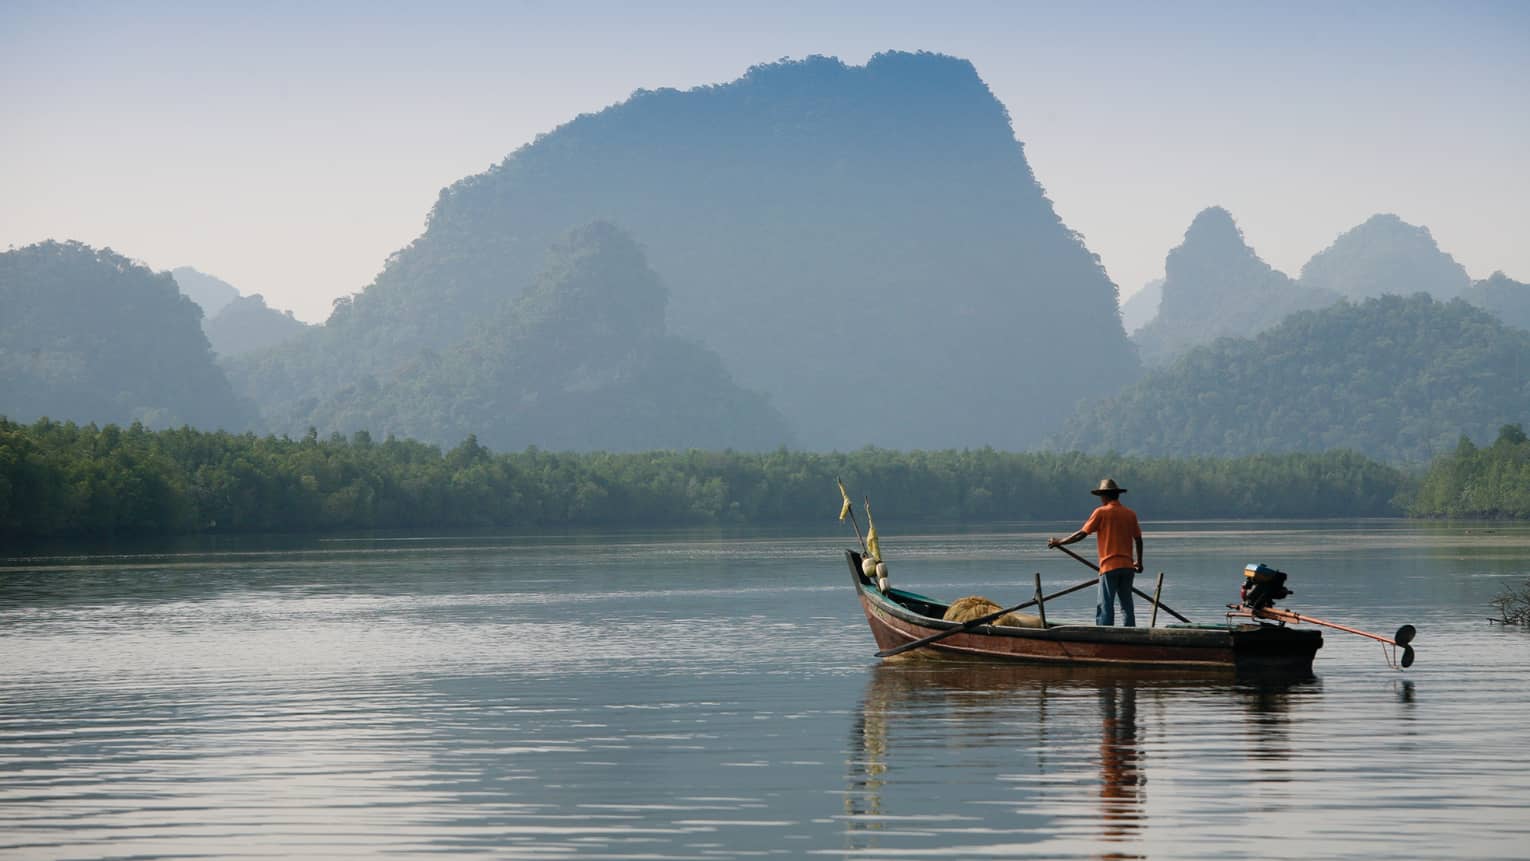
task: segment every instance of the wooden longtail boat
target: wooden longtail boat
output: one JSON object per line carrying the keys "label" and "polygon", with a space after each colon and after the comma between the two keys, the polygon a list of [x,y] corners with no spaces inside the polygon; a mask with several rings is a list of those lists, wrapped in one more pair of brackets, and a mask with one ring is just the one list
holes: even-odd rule
{"label": "wooden longtail boat", "polygon": [[[1223,669],[1240,674],[1310,675],[1315,654],[1322,645],[1322,632],[1254,622],[1229,622],[1222,624],[1171,625],[1156,627],[1106,627],[1084,624],[1048,624],[1044,629],[983,625],[939,639],[905,654],[935,654],[1057,664]],[[890,587],[885,594],[862,571],[862,553],[847,549],[846,554],[856,591],[878,646],[885,651],[963,625],[942,618],[950,605],[910,592]]]}

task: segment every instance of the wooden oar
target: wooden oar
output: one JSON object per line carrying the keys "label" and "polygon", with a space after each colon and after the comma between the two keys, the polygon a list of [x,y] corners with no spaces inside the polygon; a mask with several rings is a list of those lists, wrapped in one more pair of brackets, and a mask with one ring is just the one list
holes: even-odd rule
{"label": "wooden oar", "polygon": [[1031,599],[1027,601],[966,622],[957,627],[938,632],[904,644],[876,652],[877,657],[890,657],[937,641],[956,634],[968,631],[997,619],[1008,613],[1029,607],[1041,601],[1048,601],[1094,585],[1096,581],[1092,579],[1047,596]]}
{"label": "wooden oar", "polygon": [[[1052,545],[1057,549],[1072,557],[1087,567],[1098,572],[1097,566],[1062,545]],[[1155,605],[1183,623],[1192,624],[1190,620],[1159,600]],[[1155,597],[1145,593],[1133,586],[1132,592],[1148,601],[1155,601]]]}

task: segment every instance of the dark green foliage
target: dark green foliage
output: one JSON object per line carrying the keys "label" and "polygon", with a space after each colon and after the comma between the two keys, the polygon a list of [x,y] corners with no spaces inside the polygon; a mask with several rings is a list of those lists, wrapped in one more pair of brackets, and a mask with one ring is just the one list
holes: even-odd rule
{"label": "dark green foliage", "polygon": [[1436,460],[1423,478],[1408,505],[1409,514],[1429,517],[1530,519],[1530,443],[1521,424],[1509,424],[1500,428],[1496,441],[1489,447],[1479,448],[1463,435],[1453,452]]}
{"label": "dark green foliage", "polygon": [[1331,305],[1340,298],[1336,292],[1301,286],[1260,259],[1245,241],[1231,214],[1218,206],[1199,212],[1187,231],[1183,243],[1169,252],[1157,315],[1133,334],[1145,364],[1160,365],[1190,348],[1224,336],[1249,337],[1275,324],[1293,312]]}
{"label": "dark green foliage", "polygon": [[224,358],[274,346],[287,340],[308,328],[306,324],[294,318],[290,312],[283,313],[267,306],[261,294],[253,294],[247,297],[239,297],[226,304],[221,310],[204,321],[204,330],[214,351]]}
{"label": "dark green foliage", "polygon": [[41,421],[27,427],[0,418],[0,541],[18,538],[403,528],[818,524],[837,533],[835,477],[843,477],[855,493],[872,495],[880,524],[935,519],[970,521],[1082,518],[1094,501],[1086,492],[1108,473],[1132,489],[1131,499],[1145,518],[1374,516],[1395,513],[1391,501],[1403,487],[1403,474],[1352,454],[1268,455],[1232,460],[1163,460],[1060,454],[1008,454],[990,449],[898,452],[869,448],[846,454],[662,451],[628,454],[554,454],[535,449],[496,455],[471,436],[451,450],[390,438],[378,443],[367,433],[322,439],[313,431],[296,440],[181,429],[157,432]]}
{"label": "dark green foliage", "polygon": [[1500,270],[1488,278],[1474,283],[1460,295],[1464,300],[1493,314],[1508,325],[1523,329],[1530,330],[1530,285],[1509,278]]}
{"label": "dark green foliage", "polygon": [[347,386],[386,385],[405,369],[456,348],[480,321],[533,283],[547,248],[566,231],[601,218],[633,233],[670,289],[669,332],[712,349],[743,387],[766,393],[811,449],[848,448],[871,442],[909,447],[991,443],[1016,448],[1035,443],[1076,397],[1104,395],[1135,375],[1137,362],[1116,318],[1115,290],[1096,258],[1061,221],[1032,174],[1003,108],[967,62],[937,55],[888,53],[855,68],[824,57],[757,67],[735,82],[687,91],[640,91],[621,104],[572,120],[512,154],[505,162],[442,191],[423,235],[393,256],[367,290],[339,304],[325,327],[284,348],[236,362],[240,389],[258,399],[277,430],[329,423],[317,410]]}
{"label": "dark green foliage", "polygon": [[96,250],[76,242],[46,242],[0,254],[0,412],[23,421],[45,416],[53,419],[127,423],[137,420],[156,428],[187,423],[202,427],[244,428],[250,419],[215,362],[201,328],[201,308],[180,293],[171,275],[153,272],[107,249]]}
{"label": "dark green foliage", "polygon": [[317,425],[347,433],[361,428],[443,444],[472,434],[497,450],[518,449],[532,444],[559,450],[642,450],[666,447],[767,450],[793,441],[788,427],[761,395],[738,388],[711,350],[665,334],[666,291],[633,240],[610,224],[598,222],[573,232],[550,252],[545,270],[528,291],[473,324],[466,339],[438,354],[424,354],[389,382],[364,381],[320,402],[310,413]]}
{"label": "dark green foliage", "polygon": [[1504,423],[1530,416],[1530,333],[1506,327],[1491,316],[1458,300],[1441,304],[1422,294],[1408,298],[1390,296],[1293,315],[1280,325],[1251,339],[1225,339],[1190,352],[1172,365],[1158,369],[1114,398],[1086,406],[1055,441],[1057,447],[1163,456],[1238,456],[1259,452],[1320,451],[1348,448],[1385,461],[1421,463],[1450,448],[1461,433],[1484,435]]}
{"label": "dark green foliage", "polygon": [[1300,283],[1308,287],[1333,291],[1348,299],[1355,300],[1388,294],[1409,295],[1423,291],[1442,301],[1454,298],[1471,282],[1467,272],[1450,254],[1441,251],[1427,228],[1408,224],[1393,214],[1379,214],[1338,237],[1331,246],[1317,254],[1302,267]]}

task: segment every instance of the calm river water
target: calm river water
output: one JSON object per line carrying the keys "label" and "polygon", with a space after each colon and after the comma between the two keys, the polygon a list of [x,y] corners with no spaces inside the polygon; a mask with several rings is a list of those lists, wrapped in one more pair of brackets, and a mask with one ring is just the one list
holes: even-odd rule
{"label": "calm river water", "polygon": [[[268,857],[728,858],[752,856],[902,858],[1530,858],[1530,633],[1488,624],[1490,597],[1530,576],[1530,528],[1385,522],[1148,524],[1148,568],[1168,571],[1164,601],[1199,621],[1219,621],[1249,561],[1291,572],[1292,609],[1385,633],[1416,624],[1418,663],[1403,673],[1388,667],[1380,643],[1329,631],[1312,680],[1278,685],[1133,673],[1084,673],[923,660],[879,662],[841,555],[849,532],[733,536],[692,533],[358,539],[208,545],[138,553],[10,558],[0,562],[0,856],[9,859]],[[895,585],[946,599],[977,593],[1011,604],[1027,598],[1038,570],[1051,590],[1090,576],[1078,563],[1043,547],[1045,536],[1071,531],[1074,522],[952,532],[880,523]],[[1081,593],[1048,606],[1053,620],[1091,620],[1094,600]]]}

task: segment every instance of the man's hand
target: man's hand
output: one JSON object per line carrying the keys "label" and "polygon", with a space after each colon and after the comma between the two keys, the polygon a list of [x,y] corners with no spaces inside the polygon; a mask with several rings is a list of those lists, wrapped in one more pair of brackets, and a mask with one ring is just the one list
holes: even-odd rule
{"label": "man's hand", "polygon": [[1049,538],[1047,545],[1049,549],[1067,545],[1083,539],[1086,535],[1085,531],[1080,530],[1068,536],[1060,538],[1056,537]]}
{"label": "man's hand", "polygon": [[1144,570],[1144,566],[1142,562],[1139,561],[1134,564],[1133,568],[1136,573],[1142,573]]}

